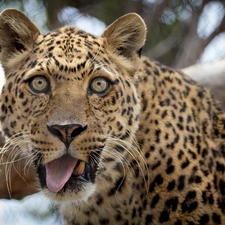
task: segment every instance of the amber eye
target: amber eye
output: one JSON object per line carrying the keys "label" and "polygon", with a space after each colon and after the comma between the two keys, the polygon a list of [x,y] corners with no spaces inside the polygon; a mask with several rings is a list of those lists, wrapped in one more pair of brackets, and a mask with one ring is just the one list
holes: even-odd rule
{"label": "amber eye", "polygon": [[99,94],[105,94],[109,89],[110,84],[109,84],[108,80],[102,77],[98,77],[96,78],[95,78],[91,81],[90,86],[91,90],[96,93]]}
{"label": "amber eye", "polygon": [[43,76],[37,76],[33,78],[30,81],[29,85],[32,90],[33,91],[39,93],[43,92],[47,92],[49,89],[49,83],[47,79]]}

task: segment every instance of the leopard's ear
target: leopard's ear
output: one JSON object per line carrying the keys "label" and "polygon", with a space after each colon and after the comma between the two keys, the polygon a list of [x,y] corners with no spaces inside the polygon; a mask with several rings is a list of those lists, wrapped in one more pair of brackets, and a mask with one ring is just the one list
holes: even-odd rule
{"label": "leopard's ear", "polygon": [[5,9],[0,15],[0,60],[6,73],[14,64],[14,63],[18,62],[22,59],[24,55],[33,45],[35,40],[40,33],[37,27],[21,12],[15,9]]}
{"label": "leopard's ear", "polygon": [[114,53],[121,55],[125,57],[131,58],[135,57],[140,54],[142,48],[145,42],[146,36],[146,26],[143,20],[138,14],[134,13],[130,13],[121,17],[107,27],[102,36],[106,38],[109,46]]}

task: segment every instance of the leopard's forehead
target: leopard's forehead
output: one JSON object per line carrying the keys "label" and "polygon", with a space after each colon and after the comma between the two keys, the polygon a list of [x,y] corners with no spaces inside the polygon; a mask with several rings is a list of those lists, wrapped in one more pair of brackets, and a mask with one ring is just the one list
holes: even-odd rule
{"label": "leopard's forehead", "polygon": [[[99,49],[103,43],[103,38],[99,37],[96,37],[90,34],[78,29],[79,28],[66,26],[54,31],[49,33],[45,35],[40,35],[37,42],[37,46],[40,48],[43,47],[47,52],[51,52],[55,49],[57,49],[60,53],[60,49],[65,56],[70,57],[72,56],[71,53],[74,53],[79,56],[79,53],[87,54],[89,50],[90,51],[94,51]],[[36,49],[33,51],[37,51]]]}
{"label": "leopard's forehead", "polygon": [[105,69],[111,72],[114,70],[111,62],[110,57],[105,47],[105,39],[101,37],[96,37],[77,28],[73,27],[66,26],[55,31],[49,33],[45,35],[39,35],[28,57],[24,59],[24,63],[22,63],[21,71],[24,69],[26,74],[33,74],[38,72],[51,74],[58,73],[70,76],[72,74],[77,76],[80,74],[79,72],[85,68],[86,72],[87,73],[91,71],[99,70],[99,68]]}
{"label": "leopard's forehead", "polygon": [[93,57],[101,52],[101,50],[103,43],[103,38],[94,36],[76,28],[77,27],[69,27],[67,26],[45,35],[39,35],[33,50],[33,53],[40,58],[40,57],[54,57],[65,60],[65,63],[72,63],[75,61],[85,57]]}

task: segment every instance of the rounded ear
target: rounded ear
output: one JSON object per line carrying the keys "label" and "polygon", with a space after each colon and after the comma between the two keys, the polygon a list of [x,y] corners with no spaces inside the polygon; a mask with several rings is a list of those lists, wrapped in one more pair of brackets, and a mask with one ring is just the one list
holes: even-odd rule
{"label": "rounded ear", "polygon": [[106,38],[109,46],[113,51],[119,55],[121,55],[128,58],[132,58],[135,56],[140,55],[141,50],[145,42],[146,36],[146,26],[143,20],[138,14],[134,13],[130,13],[121,17],[111,24],[104,32],[102,36]]}
{"label": "rounded ear", "polygon": [[32,47],[37,37],[40,33],[38,29],[23,13],[18,10],[14,9],[5,9],[0,15],[0,60],[2,64],[5,71],[10,67],[10,61],[12,60],[16,61],[17,57],[27,50]]}

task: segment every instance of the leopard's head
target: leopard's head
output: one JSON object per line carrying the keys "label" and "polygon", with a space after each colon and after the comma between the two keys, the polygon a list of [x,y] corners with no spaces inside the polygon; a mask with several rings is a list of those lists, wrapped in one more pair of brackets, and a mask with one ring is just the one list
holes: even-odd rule
{"label": "leopard's head", "polygon": [[[65,27],[45,35],[41,34],[35,25],[23,14],[19,10],[9,9],[2,12],[0,16],[0,44],[1,48],[0,59],[5,72],[6,81],[2,93],[0,118],[4,134],[8,137],[8,143],[12,143],[18,146],[23,155],[29,155],[29,162],[33,163],[36,167],[41,186],[49,196],[57,200],[76,200],[87,199],[94,191],[109,188],[124,175],[124,163],[130,157],[136,154],[132,147],[135,142],[135,134],[139,125],[140,103],[135,87],[135,74],[140,64],[140,52],[145,40],[146,30],[144,22],[137,14],[131,13],[120,18],[108,27],[100,37],[96,37],[73,27]],[[107,180],[109,185],[101,186]]]}

